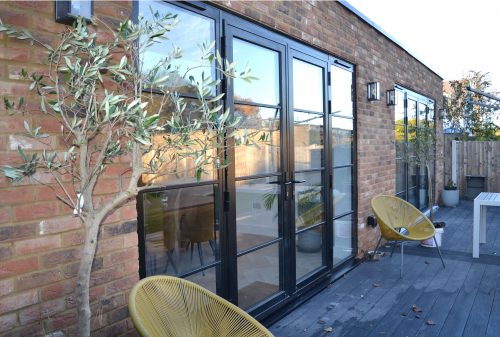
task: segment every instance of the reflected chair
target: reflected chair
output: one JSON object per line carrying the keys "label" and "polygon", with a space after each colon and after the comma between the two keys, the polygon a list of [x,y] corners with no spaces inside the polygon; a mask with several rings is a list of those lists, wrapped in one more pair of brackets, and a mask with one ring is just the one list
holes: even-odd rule
{"label": "reflected chair", "polygon": [[178,271],[173,254],[176,242],[176,224],[175,219],[171,213],[165,211],[163,203],[161,199],[161,194],[159,193],[148,196],[149,206],[146,211],[147,216],[146,220],[150,229],[155,230],[162,231],[163,235],[163,243],[167,257],[164,272],[165,274],[167,271],[170,263],[175,273],[178,274]]}
{"label": "reflected chair", "polygon": [[132,320],[139,334],[144,337],[161,337],[165,336],[176,337],[220,336],[235,337],[269,337],[273,336],[268,330],[246,312],[202,287],[186,280],[168,276],[152,276],[139,281],[133,288],[129,297],[129,309]]}
{"label": "reflected chair", "polygon": [[194,244],[196,244],[201,265],[202,267],[204,265],[203,254],[201,244],[207,241],[211,247],[214,254],[216,253],[215,240],[215,231],[214,212],[213,203],[203,205],[199,205],[191,208],[182,215],[180,223],[181,235],[181,240],[187,243],[186,249],[191,248],[191,260],[193,256]]}
{"label": "reflected chair", "polygon": [[411,204],[395,196],[381,195],[373,198],[371,202],[372,209],[380,228],[381,234],[376,247],[375,252],[377,251],[382,238],[387,240],[401,243],[401,268],[400,275],[402,278],[403,272],[403,253],[405,241],[420,241],[428,239],[432,237],[444,268],[445,266],[440,249],[435,238],[435,228],[431,221],[419,210]]}

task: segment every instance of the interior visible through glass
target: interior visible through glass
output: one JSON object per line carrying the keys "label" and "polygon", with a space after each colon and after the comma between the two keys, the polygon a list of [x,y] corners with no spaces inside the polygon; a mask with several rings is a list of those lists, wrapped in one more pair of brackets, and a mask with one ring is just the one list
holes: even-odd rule
{"label": "interior visible through glass", "polygon": [[171,275],[180,275],[211,264],[219,260],[219,246],[218,239],[219,235],[218,210],[215,203],[216,185],[206,185],[144,193],[142,200],[145,241],[146,261],[146,275],[166,274]]}

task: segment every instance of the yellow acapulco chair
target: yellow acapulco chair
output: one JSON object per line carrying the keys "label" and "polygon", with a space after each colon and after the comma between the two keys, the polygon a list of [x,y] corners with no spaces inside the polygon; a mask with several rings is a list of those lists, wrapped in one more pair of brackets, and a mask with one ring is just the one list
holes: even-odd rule
{"label": "yellow acapulco chair", "polygon": [[247,313],[229,302],[198,285],[183,279],[167,276],[152,276],[141,280],[133,288],[129,297],[129,310],[134,324],[141,337],[209,337],[213,336],[242,337],[274,337],[267,329]]}
{"label": "yellow acapulco chair", "polygon": [[405,241],[419,241],[428,239],[432,236],[444,269],[445,265],[440,250],[435,238],[435,228],[431,221],[419,210],[411,204],[397,197],[388,195],[380,195],[373,198],[371,202],[372,210],[379,225],[381,233],[375,251],[377,251],[382,238],[391,241],[401,241],[401,268],[400,275],[402,278],[403,272],[403,249]]}

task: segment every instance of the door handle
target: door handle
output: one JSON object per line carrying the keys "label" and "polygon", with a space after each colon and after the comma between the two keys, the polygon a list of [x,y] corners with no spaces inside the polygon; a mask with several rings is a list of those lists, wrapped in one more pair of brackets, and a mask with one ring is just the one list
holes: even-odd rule
{"label": "door handle", "polygon": [[292,180],[294,181],[285,182],[284,185],[288,185],[300,183],[304,183],[307,181],[305,180]]}

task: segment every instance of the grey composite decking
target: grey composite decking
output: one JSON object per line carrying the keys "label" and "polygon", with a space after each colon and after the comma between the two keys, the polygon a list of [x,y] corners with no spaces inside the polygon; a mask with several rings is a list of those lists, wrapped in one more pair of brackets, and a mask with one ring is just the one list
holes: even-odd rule
{"label": "grey composite decking", "polygon": [[[457,208],[440,208],[435,217],[435,221],[446,221],[442,247],[446,268],[442,267],[435,249],[412,244],[405,248],[405,266],[403,279],[399,277],[400,256],[398,247],[391,259],[388,254],[378,262],[365,262],[334,283],[272,326],[270,330],[277,337],[329,336],[334,337],[378,337],[382,336],[405,337],[417,336],[422,337],[500,337],[500,207],[492,208],[488,211],[487,243],[480,246],[480,259],[472,259],[472,222],[473,204],[469,201],[462,201]],[[411,309],[414,305],[418,308],[417,312]]]}

